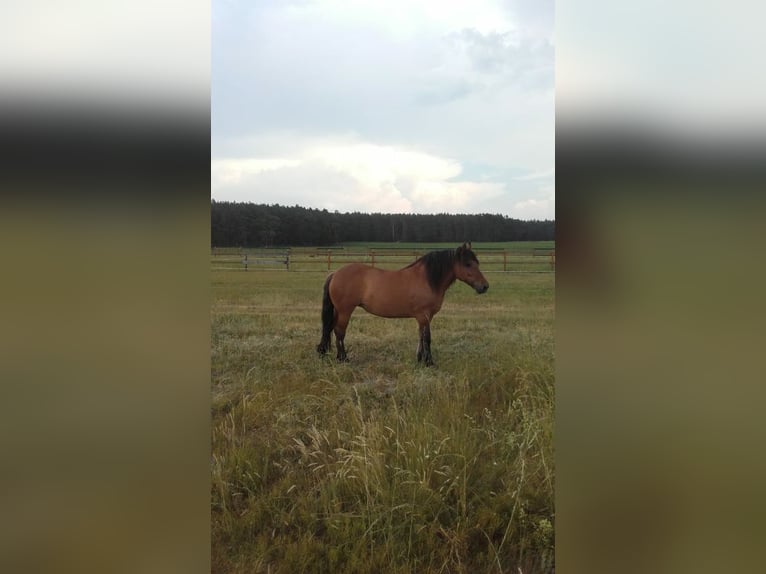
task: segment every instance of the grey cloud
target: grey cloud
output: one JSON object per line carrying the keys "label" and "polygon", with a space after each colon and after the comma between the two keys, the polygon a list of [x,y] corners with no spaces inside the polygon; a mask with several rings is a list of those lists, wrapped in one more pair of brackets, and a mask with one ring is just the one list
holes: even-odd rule
{"label": "grey cloud", "polygon": [[483,76],[494,76],[506,82],[512,82],[521,87],[546,89],[552,87],[553,83],[554,50],[552,44],[546,40],[525,38],[515,38],[512,32],[483,34],[475,30],[465,29],[451,38],[458,48],[463,50],[471,64],[473,72]]}
{"label": "grey cloud", "polygon": [[465,29],[442,37],[438,65],[432,65],[414,82],[415,90],[413,101],[419,106],[440,106],[486,92],[507,89],[523,92],[552,90],[554,83],[554,50],[552,44],[545,39],[519,38],[512,32],[484,34],[474,29]]}

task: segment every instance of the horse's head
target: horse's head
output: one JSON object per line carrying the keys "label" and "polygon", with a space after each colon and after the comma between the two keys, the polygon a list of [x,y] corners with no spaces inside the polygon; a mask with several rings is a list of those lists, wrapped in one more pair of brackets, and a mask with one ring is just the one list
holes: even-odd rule
{"label": "horse's head", "polygon": [[488,290],[489,286],[488,282],[479,269],[479,262],[476,256],[472,250],[470,242],[462,245],[455,250],[454,270],[456,278],[466,283],[476,290],[479,294],[484,293]]}

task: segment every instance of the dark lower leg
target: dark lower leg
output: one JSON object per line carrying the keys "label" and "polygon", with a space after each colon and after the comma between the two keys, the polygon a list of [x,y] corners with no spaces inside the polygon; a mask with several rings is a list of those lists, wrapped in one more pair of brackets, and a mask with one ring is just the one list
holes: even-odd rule
{"label": "dark lower leg", "polygon": [[419,362],[423,359],[426,366],[433,366],[433,361],[431,351],[431,340],[430,325],[426,324],[421,326],[420,331],[420,339],[417,356]]}
{"label": "dark lower leg", "polygon": [[344,342],[345,334],[339,335],[336,331],[337,361],[345,362],[348,360]]}
{"label": "dark lower leg", "polygon": [[350,317],[350,315],[339,314],[334,329],[334,333],[336,338],[337,356],[337,361],[347,361],[347,355],[345,347],[345,338],[346,330]]}
{"label": "dark lower leg", "polygon": [[322,355],[327,353],[331,346],[331,330],[326,332],[323,331],[321,340],[317,347],[317,352]]}
{"label": "dark lower leg", "polygon": [[431,366],[434,364],[433,362],[431,350],[431,338],[430,327],[431,326],[427,325],[424,331],[423,344],[424,342],[424,357],[426,366]]}

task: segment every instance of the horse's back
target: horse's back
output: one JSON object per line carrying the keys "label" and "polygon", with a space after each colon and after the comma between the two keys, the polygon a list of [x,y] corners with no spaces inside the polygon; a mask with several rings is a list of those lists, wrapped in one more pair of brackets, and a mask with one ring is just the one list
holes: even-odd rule
{"label": "horse's back", "polygon": [[347,284],[352,284],[365,281],[371,275],[382,272],[381,270],[362,263],[350,263],[333,272],[333,281],[335,282]]}

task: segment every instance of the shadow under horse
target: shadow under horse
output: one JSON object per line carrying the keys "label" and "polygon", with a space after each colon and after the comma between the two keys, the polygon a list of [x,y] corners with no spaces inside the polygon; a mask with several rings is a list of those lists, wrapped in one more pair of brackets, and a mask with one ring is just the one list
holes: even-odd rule
{"label": "shadow under horse", "polygon": [[322,336],[317,348],[318,353],[325,355],[331,347],[331,333],[335,333],[338,361],[347,361],[344,339],[349,320],[357,306],[374,315],[387,318],[415,318],[419,324],[418,362],[424,361],[427,366],[433,366],[430,325],[432,319],[441,308],[446,290],[457,280],[464,282],[481,294],[488,290],[489,285],[479,268],[479,262],[469,243],[465,243],[456,249],[437,250],[428,253],[406,267],[395,271],[383,270],[359,263],[351,263],[329,274],[324,285],[322,312]]}

